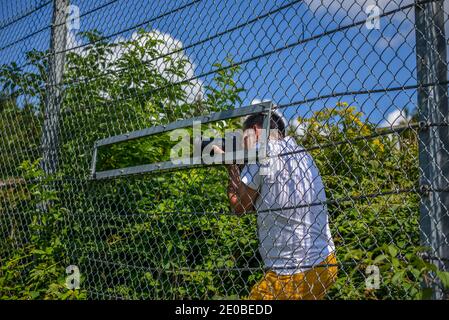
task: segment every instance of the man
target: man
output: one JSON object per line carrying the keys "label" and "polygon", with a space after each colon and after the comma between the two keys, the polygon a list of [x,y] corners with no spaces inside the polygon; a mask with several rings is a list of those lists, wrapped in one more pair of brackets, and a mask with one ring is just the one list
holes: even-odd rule
{"label": "man", "polygon": [[[285,135],[285,125],[280,117],[273,112],[270,123],[270,131],[267,148],[268,163],[245,164],[241,172],[236,164],[228,166],[229,178],[228,194],[231,206],[237,215],[256,210],[258,215],[259,250],[265,265],[269,270],[261,281],[252,288],[249,299],[322,299],[329,288],[335,281],[337,272],[335,250],[328,223],[328,212],[325,204],[326,198],[323,184],[317,168],[311,156],[302,148],[297,145],[294,139]],[[248,117],[243,124],[245,149],[260,147],[263,128],[264,114],[256,114]]]}

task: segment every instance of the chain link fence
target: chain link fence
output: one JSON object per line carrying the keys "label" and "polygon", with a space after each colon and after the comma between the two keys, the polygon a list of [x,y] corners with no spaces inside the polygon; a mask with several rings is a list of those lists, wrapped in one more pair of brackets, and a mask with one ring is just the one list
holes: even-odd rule
{"label": "chain link fence", "polygon": [[[282,287],[270,298],[389,299],[447,298],[449,246],[448,181],[449,149],[447,81],[448,1],[343,1],[254,1],[145,1],[141,0],[2,1],[0,13],[0,279],[1,298],[98,299],[192,299],[261,298],[269,285]],[[286,126],[285,138],[268,140],[269,156],[281,160],[283,168],[269,180],[259,175],[260,163],[242,166],[208,165],[162,168],[156,165],[169,160],[174,144],[167,129],[196,117],[210,117],[199,129],[241,129],[247,111],[267,104]],[[227,187],[233,170],[258,198],[238,216],[230,206],[229,193],[240,191]],[[100,146],[94,143],[117,136],[124,138],[119,142]],[[119,170],[120,175],[99,177],[91,173]],[[316,293],[319,284],[326,289]],[[277,142],[282,148],[274,153]]]}

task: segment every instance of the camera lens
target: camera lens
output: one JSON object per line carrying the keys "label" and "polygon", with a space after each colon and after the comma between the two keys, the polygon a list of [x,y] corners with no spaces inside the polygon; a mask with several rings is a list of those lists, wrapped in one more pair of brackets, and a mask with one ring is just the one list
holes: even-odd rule
{"label": "camera lens", "polygon": [[[238,144],[237,142],[238,140],[236,136],[232,136],[232,150],[226,150],[226,146],[230,147],[231,142],[223,138],[203,138],[201,142],[201,153],[203,156],[203,151],[207,146],[211,145],[209,148],[210,152],[209,156],[213,157],[215,155],[213,149],[212,150],[212,145],[216,145],[217,146],[225,152],[232,152],[232,157],[235,161],[237,157],[237,153],[241,148],[242,147],[238,148]],[[227,138],[231,140],[231,137]]]}

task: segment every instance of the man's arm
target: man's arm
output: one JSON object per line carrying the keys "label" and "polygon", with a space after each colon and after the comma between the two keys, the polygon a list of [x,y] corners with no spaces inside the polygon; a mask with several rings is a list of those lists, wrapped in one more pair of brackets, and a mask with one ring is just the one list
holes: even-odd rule
{"label": "man's arm", "polygon": [[228,194],[229,199],[231,207],[236,214],[243,214],[250,211],[254,210],[254,204],[258,196],[258,191],[251,188],[242,183],[240,179],[240,168],[236,165],[229,165],[228,168],[229,175]]}
{"label": "man's arm", "polygon": [[[243,214],[250,211],[254,210],[254,204],[258,196],[258,191],[251,188],[242,183],[240,179],[240,169],[236,164],[227,166],[228,171],[229,175],[228,192],[228,196],[230,203],[231,207],[236,214]],[[214,154],[223,154],[224,152],[222,149],[214,145],[213,148]]]}

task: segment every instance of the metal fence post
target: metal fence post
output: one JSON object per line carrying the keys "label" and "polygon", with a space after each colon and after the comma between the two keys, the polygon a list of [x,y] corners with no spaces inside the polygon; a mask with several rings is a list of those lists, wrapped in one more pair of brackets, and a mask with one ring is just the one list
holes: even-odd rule
{"label": "metal fence post", "polygon": [[69,0],[53,0],[53,11],[50,46],[50,53],[48,63],[48,79],[47,84],[42,137],[42,150],[43,154],[42,167],[46,174],[51,174],[55,173],[58,165],[58,145],[59,123],[59,117],[62,89],[61,82],[63,78],[63,73],[64,69],[67,32],[66,20],[67,10],[69,4]]}
{"label": "metal fence post", "polygon": [[[449,271],[449,194],[447,189],[449,176],[449,140],[448,115],[447,72],[447,57],[446,40],[444,28],[444,18],[443,1],[438,1],[423,3],[416,2],[415,10],[417,71],[418,88],[418,106],[420,119],[419,150],[421,203],[420,207],[421,215],[420,224],[422,245],[430,249],[428,256],[429,260],[444,271]],[[448,293],[443,290],[440,282],[434,279],[429,279],[423,286],[433,289],[432,299],[448,299]]]}

